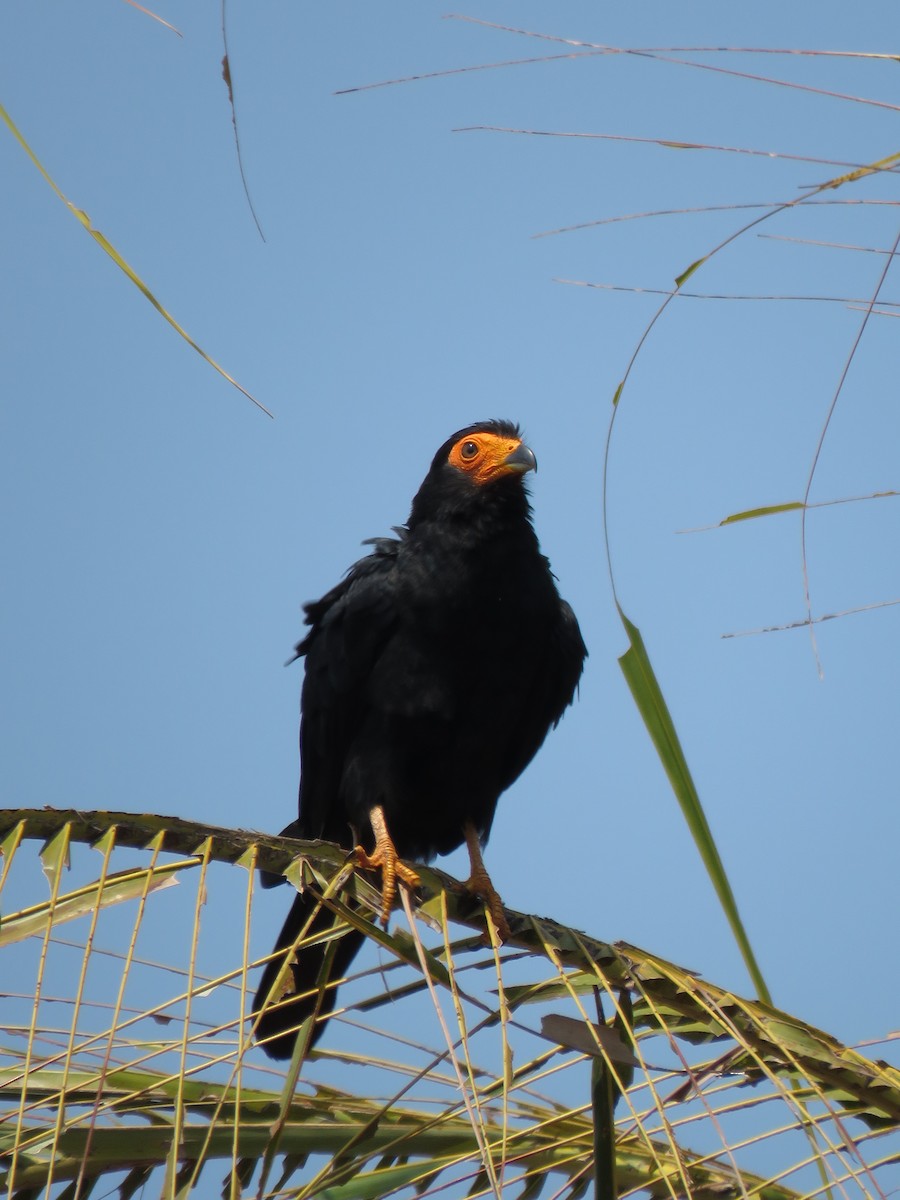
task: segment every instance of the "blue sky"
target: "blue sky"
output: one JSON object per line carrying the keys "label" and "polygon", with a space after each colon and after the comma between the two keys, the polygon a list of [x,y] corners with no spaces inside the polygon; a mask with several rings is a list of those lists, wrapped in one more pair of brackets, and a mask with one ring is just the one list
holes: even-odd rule
{"label": "blue sky", "polygon": [[[122,2],[92,7],[17,1],[0,12],[0,100],[67,197],[86,212],[202,347],[276,415],[273,422],[227,384],[171,330],[66,211],[5,129],[0,128],[3,207],[2,506],[3,804],[147,810],[275,832],[295,814],[299,667],[282,668],[301,630],[300,605],[331,586],[369,538],[402,521],[435,449],[455,428],[489,415],[520,420],[541,466],[532,486],[537,530],[591,649],[579,702],[499,808],[487,862],[508,904],[639,944],[748,994],[751,986],[616,662],[626,645],[611,597],[601,527],[602,462],[612,397],[660,297],[570,286],[559,279],[659,290],[759,211],[703,212],[610,223],[536,240],[536,233],[653,210],[782,202],[849,169],[816,161],[664,147],[628,139],[664,139],[863,164],[896,150],[896,111],[634,55],[605,55],[461,74],[342,96],[335,91],[378,81],[572,49],[452,18],[430,0],[382,5],[230,4],[228,35],[245,171],[266,241],[261,242],[242,190],[220,64],[222,48],[217,6],[159,5],[182,38]],[[687,535],[738,510],[801,499],[817,441],[863,315],[842,301],[677,299],[643,346],[622,397],[610,458],[609,523],[619,600],[643,632],[775,1002],[851,1042],[896,1029],[897,606],[819,625],[820,681],[806,630],[723,640],[723,634],[802,620],[804,604],[797,514]],[[472,5],[476,18],[617,47],[779,47],[891,52],[892,3],[817,4],[814,28],[801,6],[525,4]],[[889,250],[898,232],[891,203],[795,207],[746,234],[693,275],[684,290],[706,294],[869,299],[885,255],[810,242]],[[897,328],[891,316],[872,316],[845,381],[811,489],[816,502],[898,488]],[[807,533],[813,610],[819,615],[898,598],[898,500],[884,499],[812,511]],[[844,58],[671,52],[672,56],[895,104],[896,62]],[[826,201],[895,201],[890,175],[822,194]],[[474,125],[618,135],[623,141],[453,131]],[[285,896],[264,900],[274,934]],[[898,301],[890,271],[881,298]]]}

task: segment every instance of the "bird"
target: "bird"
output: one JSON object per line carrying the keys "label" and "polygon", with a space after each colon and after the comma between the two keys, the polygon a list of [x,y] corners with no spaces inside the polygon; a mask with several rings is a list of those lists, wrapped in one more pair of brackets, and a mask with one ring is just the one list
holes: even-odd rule
{"label": "bird", "polygon": [[[526,478],[538,463],[515,423],[490,419],[461,428],[442,444],[413,500],[406,525],[393,527],[395,536],[369,539],[370,549],[325,596],[304,606],[307,632],[294,653],[306,663],[301,693],[299,817],[284,830],[284,836],[331,841],[347,849],[358,868],[382,871],[381,917],[386,924],[399,883],[414,890],[420,880],[409,860],[428,862],[466,844],[472,871],[464,887],[484,902],[502,941],[510,931],[482,857],[500,796],[519,777],[575,697],[587,652],[575,614],[560,593],[533,526]],[[254,1001],[255,1037],[272,1059],[291,1058],[302,1022],[315,1018],[303,1041],[307,1050],[320,1038],[336,1000],[336,987],[320,988],[326,962],[330,979],[343,979],[365,937],[357,929],[296,949],[298,943],[334,928],[336,916],[308,889],[298,892],[265,969]]]}

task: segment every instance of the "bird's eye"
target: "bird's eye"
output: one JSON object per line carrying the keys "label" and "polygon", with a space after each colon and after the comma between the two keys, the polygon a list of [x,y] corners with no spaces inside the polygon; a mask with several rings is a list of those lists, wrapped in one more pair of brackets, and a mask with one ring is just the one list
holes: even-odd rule
{"label": "bird's eye", "polygon": [[470,440],[463,443],[460,450],[461,457],[467,461],[471,461],[478,453],[479,449],[478,444]]}

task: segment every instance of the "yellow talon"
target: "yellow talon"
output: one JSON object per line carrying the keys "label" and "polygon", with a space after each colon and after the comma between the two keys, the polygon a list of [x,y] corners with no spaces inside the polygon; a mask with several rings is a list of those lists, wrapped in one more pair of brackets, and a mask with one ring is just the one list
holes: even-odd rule
{"label": "yellow talon", "polygon": [[470,877],[463,885],[465,890],[480,899],[485,905],[496,928],[498,938],[502,943],[510,939],[511,933],[505,914],[501,898],[494,887],[483,862],[480,840],[476,828],[470,823],[465,823],[464,832],[470,859]]}
{"label": "yellow talon", "polygon": [[383,923],[387,925],[396,896],[398,880],[413,891],[420,885],[420,879],[415,871],[402,862],[388,832],[383,810],[380,806],[374,806],[370,812],[370,819],[375,838],[375,848],[370,855],[361,845],[354,848],[358,867],[369,870],[382,869],[382,904],[381,915]]}

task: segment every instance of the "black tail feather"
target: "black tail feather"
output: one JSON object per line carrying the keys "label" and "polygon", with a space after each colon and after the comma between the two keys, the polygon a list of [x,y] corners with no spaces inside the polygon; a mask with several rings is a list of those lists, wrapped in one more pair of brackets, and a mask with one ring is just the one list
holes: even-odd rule
{"label": "black tail feather", "polygon": [[[325,1019],[334,1009],[337,997],[337,987],[329,987],[320,997],[318,988],[326,954],[334,947],[329,976],[338,980],[346,975],[364,940],[364,935],[350,928],[337,943],[327,942],[300,949],[290,967],[291,976],[286,989],[289,998],[279,1001],[274,997],[258,1024],[256,1036],[269,1056],[276,1059],[289,1059],[293,1054],[299,1029],[304,1020],[317,1012],[319,1017],[312,1031],[310,1047],[314,1046],[325,1029]],[[284,950],[291,946],[306,926],[306,937],[332,928],[341,919],[308,892],[296,896],[275,945],[275,950]],[[284,955],[278,955],[266,965],[254,1002],[254,1013],[263,1006],[284,963]]]}

